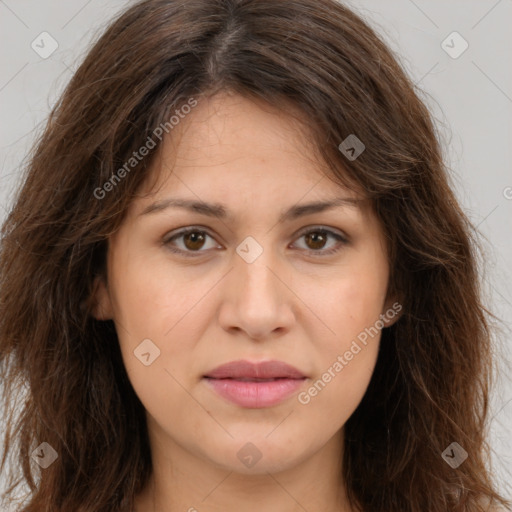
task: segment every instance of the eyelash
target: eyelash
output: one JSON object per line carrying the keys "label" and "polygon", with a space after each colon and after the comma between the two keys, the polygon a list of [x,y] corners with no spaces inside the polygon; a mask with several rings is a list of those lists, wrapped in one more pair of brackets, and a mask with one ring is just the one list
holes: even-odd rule
{"label": "eyelash", "polygon": [[[342,250],[343,246],[348,245],[348,240],[340,234],[325,228],[313,228],[298,235],[299,239],[309,234],[314,233],[331,236],[342,244],[327,250],[305,250],[306,253],[313,255],[322,257],[334,254]],[[190,227],[182,230],[176,233],[171,237],[163,241],[163,243],[171,252],[183,255],[186,257],[197,257],[206,251],[202,250],[194,251],[178,249],[169,244],[174,240],[191,233],[198,233],[205,234],[213,239],[214,237],[212,236],[206,231],[197,227]]]}

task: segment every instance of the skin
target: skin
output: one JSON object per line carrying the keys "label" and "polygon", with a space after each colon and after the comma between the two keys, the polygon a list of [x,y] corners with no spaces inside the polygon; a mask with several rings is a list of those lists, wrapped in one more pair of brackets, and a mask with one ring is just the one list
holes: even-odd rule
{"label": "skin", "polygon": [[[207,386],[201,376],[224,363],[242,358],[254,361],[277,359],[291,364],[308,376],[299,392],[307,390],[349,349],[354,339],[392,306],[394,299],[387,297],[389,270],[385,243],[379,223],[365,201],[314,213],[294,220],[278,222],[279,214],[293,205],[339,197],[358,199],[359,194],[330,182],[292,118],[240,96],[223,93],[200,102],[164,140],[152,168],[153,178],[132,204],[121,227],[108,242],[108,282],[97,281],[95,317],[114,320],[126,369],[132,384],[146,410],[154,469],[150,483],[136,499],[136,512],[164,511],[214,512],[242,510],[246,512],[349,511],[339,471],[343,449],[343,426],[363,397],[376,364],[380,332],[307,404],[300,403],[296,394],[277,405],[260,409],[241,408],[219,396]],[[175,207],[141,214],[152,203],[174,196],[223,204],[234,218],[221,220]],[[248,235],[254,238],[264,251],[253,263],[246,262],[235,250]],[[161,354],[147,367],[133,353],[143,339],[151,339]],[[236,453],[250,441],[262,456],[253,467],[245,467]],[[321,243],[304,235],[321,227],[348,238],[343,244],[331,235]],[[182,236],[168,241],[180,228],[191,226],[203,231],[203,243]],[[192,253],[191,257],[170,252],[169,246]],[[322,256],[322,252],[338,247],[338,253]]]}

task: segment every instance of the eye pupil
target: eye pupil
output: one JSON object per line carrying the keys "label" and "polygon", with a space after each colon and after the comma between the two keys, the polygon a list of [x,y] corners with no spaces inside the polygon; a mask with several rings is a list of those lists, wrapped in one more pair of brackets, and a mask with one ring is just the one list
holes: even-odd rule
{"label": "eye pupil", "polygon": [[[312,232],[306,235],[305,234],[307,241],[311,241],[313,242],[313,246],[312,248],[316,249],[320,249],[325,245],[326,239],[325,234],[320,232]],[[318,243],[319,242],[317,241],[320,241],[320,245],[314,245]]]}
{"label": "eye pupil", "polygon": [[[192,250],[196,250],[201,248],[204,243],[205,238],[203,234],[199,232],[195,231],[196,232],[191,232],[184,235],[184,239],[185,245],[188,249]],[[191,239],[192,245],[191,247],[188,243]],[[194,244],[198,243],[199,242],[198,246]]]}
{"label": "eye pupil", "polygon": [[[195,255],[207,254],[209,252],[202,249],[206,241],[206,237],[213,237],[205,231],[198,229],[183,230],[164,242],[171,251],[179,254],[192,256]],[[309,254],[314,254],[320,256],[336,253],[340,251],[339,245],[346,245],[347,241],[341,236],[329,230],[319,229],[314,229],[299,236],[300,239],[305,240],[305,243],[309,250]],[[330,237],[338,241],[338,246],[330,249],[324,249]],[[181,243],[185,247],[181,249],[172,247],[174,239],[181,239]]]}

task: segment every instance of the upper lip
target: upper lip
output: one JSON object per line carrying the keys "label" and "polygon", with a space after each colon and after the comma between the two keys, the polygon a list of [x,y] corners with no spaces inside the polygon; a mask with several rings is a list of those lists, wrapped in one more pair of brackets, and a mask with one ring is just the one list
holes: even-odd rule
{"label": "upper lip", "polygon": [[237,360],[219,366],[205,375],[207,377],[216,379],[231,378],[258,378],[262,379],[281,378],[302,379],[306,376],[296,368],[288,364],[281,361],[274,360],[258,362],[254,363],[246,360]]}

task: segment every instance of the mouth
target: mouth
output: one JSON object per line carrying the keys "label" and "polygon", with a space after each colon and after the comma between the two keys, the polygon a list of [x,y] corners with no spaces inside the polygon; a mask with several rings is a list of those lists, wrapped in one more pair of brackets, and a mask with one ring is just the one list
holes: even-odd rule
{"label": "mouth", "polygon": [[216,378],[205,376],[205,378],[208,378],[216,380],[234,380],[242,382],[271,382],[281,380],[285,380],[289,378],[287,377],[283,377],[269,378],[263,379],[265,378],[256,378],[240,377],[236,378],[232,377],[222,378]]}
{"label": "mouth", "polygon": [[273,360],[267,361],[253,362],[245,360],[237,360],[222,365],[207,373],[204,377],[218,379],[242,379],[267,380],[283,378],[294,379],[300,379],[306,377],[303,373],[293,366],[281,361]]}
{"label": "mouth", "polygon": [[203,376],[203,380],[217,395],[238,406],[246,408],[264,408],[274,406],[286,400],[300,388],[307,379],[298,369],[280,361],[269,361],[257,363],[252,363],[248,361],[234,361],[219,367]]}

